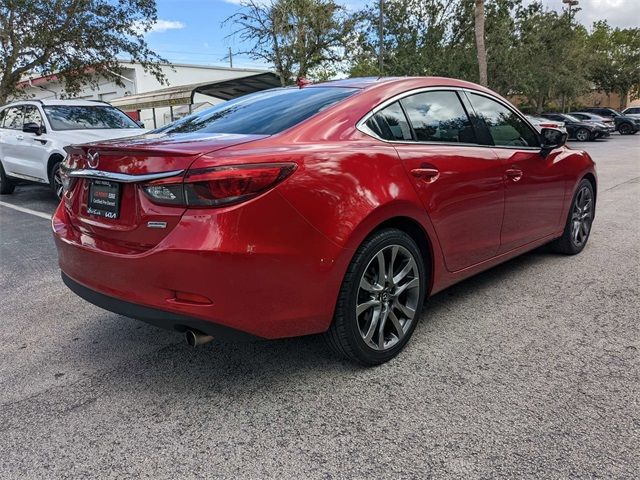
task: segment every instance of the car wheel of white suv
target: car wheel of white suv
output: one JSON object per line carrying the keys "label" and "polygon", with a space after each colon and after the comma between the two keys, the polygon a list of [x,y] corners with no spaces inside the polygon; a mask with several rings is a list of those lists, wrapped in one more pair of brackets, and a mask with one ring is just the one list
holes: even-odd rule
{"label": "car wheel of white suv", "polygon": [[63,185],[61,173],[61,161],[57,161],[51,168],[50,175],[49,174],[51,188],[54,192],[58,199],[62,199],[63,189]]}

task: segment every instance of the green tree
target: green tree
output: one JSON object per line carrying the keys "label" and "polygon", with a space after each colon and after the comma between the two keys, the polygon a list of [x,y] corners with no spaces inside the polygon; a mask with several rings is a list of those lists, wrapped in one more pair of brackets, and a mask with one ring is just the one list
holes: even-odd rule
{"label": "green tree", "polygon": [[328,63],[341,61],[343,40],[350,29],[351,22],[344,14],[344,9],[332,0],[272,0],[268,5],[258,0],[243,0],[240,5],[240,11],[227,18],[224,23],[231,23],[235,29],[232,35],[236,35],[244,42],[250,44],[251,48],[241,52],[250,56],[254,59],[263,61],[273,66],[283,85],[291,84],[297,77],[306,77],[310,72],[321,72]]}
{"label": "green tree", "polygon": [[566,103],[588,89],[586,78],[587,59],[584,44],[584,30],[579,27],[568,13],[559,13],[545,9],[541,3],[534,3],[519,11],[516,20],[519,33],[519,42],[517,46],[516,63],[520,66],[515,91],[525,96],[536,112],[540,113],[552,99],[563,108]]}
{"label": "green tree", "polygon": [[165,80],[158,63],[163,60],[150,49],[144,38],[144,33],[152,27],[157,18],[155,0],[0,0],[0,104],[6,103],[8,97],[19,93],[18,84],[26,75],[35,72],[41,75],[56,74],[65,84],[65,89],[69,94],[77,93],[83,85],[96,82],[99,75],[121,84],[119,55],[124,55],[141,64],[161,82]]}
{"label": "green tree", "polygon": [[640,95],[640,28],[612,29],[605,20],[594,23],[592,32],[588,40],[589,47],[593,58],[590,67],[589,78],[597,88],[607,93],[616,93],[620,95],[621,100],[619,105],[622,110],[625,106],[629,95]]}
{"label": "green tree", "polygon": [[[437,0],[387,0],[385,4],[383,27],[384,75],[435,75],[462,74],[458,67],[465,62],[452,61],[450,55],[458,54],[457,43],[466,37],[465,32],[459,32],[460,23],[458,19],[465,17],[460,12],[467,7],[468,2]],[[347,53],[351,63],[349,71],[352,76],[369,75],[376,75],[380,74],[376,56],[380,46],[378,25],[379,17],[377,5],[372,5],[354,14],[353,18],[356,25],[356,33],[347,39]],[[468,28],[468,23],[465,19],[464,27]],[[474,49],[467,52],[473,54]]]}

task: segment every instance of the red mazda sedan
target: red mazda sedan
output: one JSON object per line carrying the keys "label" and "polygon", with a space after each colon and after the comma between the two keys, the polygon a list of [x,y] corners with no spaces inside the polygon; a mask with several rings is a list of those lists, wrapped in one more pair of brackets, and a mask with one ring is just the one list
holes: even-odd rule
{"label": "red mazda sedan", "polygon": [[539,134],[517,109],[487,88],[462,81],[431,77],[356,79],[264,91],[226,102],[138,138],[70,147],[64,165],[66,191],[52,221],[64,282],[81,297],[108,310],[186,333],[192,345],[220,336],[244,336],[271,339],[324,332],[335,351],[363,364],[378,364],[393,358],[407,343],[418,322],[425,298],[465,278],[549,242],[559,253],[576,254],[586,246],[594,216],[597,187],[593,160],[585,153],[564,147],[566,136],[550,128]]}

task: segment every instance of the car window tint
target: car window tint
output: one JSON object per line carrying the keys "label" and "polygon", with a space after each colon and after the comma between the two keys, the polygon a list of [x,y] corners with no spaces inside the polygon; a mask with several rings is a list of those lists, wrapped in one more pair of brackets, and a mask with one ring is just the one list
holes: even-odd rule
{"label": "car window tint", "polygon": [[369,119],[366,124],[373,132],[381,138],[387,140],[411,140],[411,131],[403,111],[397,101],[378,112]]}
{"label": "car window tint", "polygon": [[21,130],[23,125],[23,110],[21,106],[16,106],[12,107],[9,107],[6,112],[3,124],[3,128]]}
{"label": "car window tint", "polygon": [[186,117],[174,123],[156,130],[156,132],[171,133],[186,133],[193,132],[239,134],[272,135],[298,124],[324,109],[355,93],[359,89],[328,87],[310,87],[306,88],[284,88],[268,90],[247,95],[221,103],[213,107]]}
{"label": "car window tint", "polygon": [[484,96],[475,94],[470,94],[469,96],[474,109],[477,116],[481,118],[486,124],[495,145],[500,146],[528,147],[535,146],[539,146],[537,136],[533,130],[517,115],[513,111],[496,101]]}
{"label": "car window tint", "polygon": [[423,141],[453,143],[475,143],[476,141],[473,129],[470,121],[456,93],[451,91],[434,91],[415,94],[401,100],[402,105],[405,110],[418,141]]}
{"label": "car window tint", "polygon": [[7,109],[2,109],[4,110],[0,110],[0,128],[2,128],[4,119],[6,114]]}
{"label": "car window tint", "polygon": [[36,123],[40,128],[44,126],[42,118],[39,111],[37,107],[33,105],[26,105],[24,113],[24,124],[31,123]]}

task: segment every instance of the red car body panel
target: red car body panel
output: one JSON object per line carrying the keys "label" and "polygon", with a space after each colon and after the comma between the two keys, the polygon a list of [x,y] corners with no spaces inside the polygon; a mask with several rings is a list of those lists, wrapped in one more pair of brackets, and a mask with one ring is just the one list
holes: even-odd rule
{"label": "red car body panel", "polygon": [[[66,192],[52,220],[61,269],[68,278],[93,291],[131,303],[224,326],[264,338],[277,338],[323,332],[330,326],[341,282],[356,249],[371,232],[386,222],[409,222],[425,235],[430,279],[427,294],[432,294],[474,274],[561,236],[575,186],[586,174],[596,178],[593,163],[587,154],[563,146],[546,155],[539,151],[471,145],[397,144],[383,142],[358,130],[355,124],[377,105],[394,96],[414,89],[434,86],[466,88],[497,95],[482,87],[458,80],[430,77],[374,80],[356,79],[329,83],[336,88],[361,88],[358,92],[289,129],[275,135],[184,134],[175,137],[152,134],[135,139],[74,147],[67,160],[69,169],[86,168],[89,150],[100,152],[100,169],[135,175],[176,170],[183,171],[229,165],[283,162],[296,164],[295,172],[269,191],[240,204],[215,208],[192,208],[158,205],[148,200],[137,183],[123,185],[120,219],[111,220],[87,214],[87,180],[79,180]],[[432,166],[440,171],[435,181],[413,177],[412,170]],[[524,172],[516,181],[506,173],[510,168]],[[164,229],[147,228],[148,222],[167,222]],[[177,321],[175,328],[187,328]]]}

